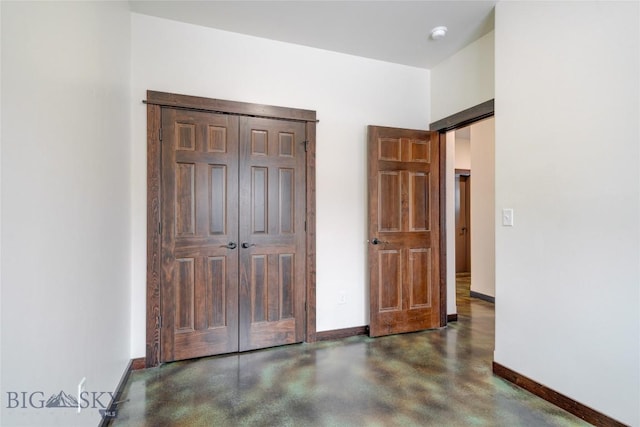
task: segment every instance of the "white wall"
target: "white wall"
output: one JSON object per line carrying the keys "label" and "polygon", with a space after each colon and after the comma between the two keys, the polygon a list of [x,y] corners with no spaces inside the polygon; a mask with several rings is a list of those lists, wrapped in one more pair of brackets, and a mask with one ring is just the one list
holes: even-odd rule
{"label": "white wall", "polygon": [[640,249],[640,155],[639,151],[640,83],[640,4],[636,2],[498,2],[496,10],[495,49],[496,73],[496,207],[515,209],[515,227],[496,227],[496,296],[497,300],[495,361],[622,422],[640,426],[640,273],[639,269]]}
{"label": "white wall", "polygon": [[129,358],[129,272],[130,268],[129,231],[129,103],[130,30],[128,5],[120,2],[16,3],[3,1],[1,30],[2,180],[2,273],[2,368],[2,425],[95,425],[101,420],[97,409],[86,409],[79,415],[72,409],[33,409],[9,408],[8,392],[36,392],[34,404],[61,391],[75,395],[80,378],[87,377],[86,391],[114,391]]}
{"label": "white wall", "polygon": [[494,98],[494,32],[492,31],[436,66],[431,71],[431,123],[439,120]]}
{"label": "white wall", "polygon": [[471,143],[470,139],[459,137],[456,133],[455,140],[455,169],[471,170],[471,149],[470,145]]}
{"label": "white wall", "polygon": [[457,314],[456,293],[456,274],[455,239],[456,235],[455,208],[455,180],[456,158],[456,140],[455,131],[446,132],[446,169],[445,173],[446,185],[446,247],[447,303],[447,314]]}
{"label": "white wall", "polygon": [[[145,354],[146,174],[146,109],[140,101],[145,98],[147,89],[208,97],[316,110],[320,121],[317,127],[317,331],[323,331],[369,324],[366,255],[367,246],[366,183],[366,128],[368,124],[427,129],[429,121],[429,74],[427,70],[403,66],[231,33],[132,13],[132,79],[133,203],[132,342],[132,357],[139,357]],[[347,304],[337,304],[340,291],[346,292]]]}
{"label": "white wall", "polygon": [[471,291],[494,297],[495,293],[495,184],[494,180],[495,164],[494,141],[495,137],[494,126],[494,117],[472,124],[470,130],[471,183],[470,207],[471,223]]}

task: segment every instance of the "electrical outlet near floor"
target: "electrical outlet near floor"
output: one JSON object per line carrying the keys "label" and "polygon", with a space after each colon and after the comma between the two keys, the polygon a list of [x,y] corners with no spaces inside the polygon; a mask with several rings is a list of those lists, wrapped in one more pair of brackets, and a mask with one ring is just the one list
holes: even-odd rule
{"label": "electrical outlet near floor", "polygon": [[77,394],[77,400],[78,404],[77,411],[79,413],[81,413],[81,405],[80,405],[82,393],[85,391],[86,379],[86,377],[83,377],[79,383],[78,385]]}

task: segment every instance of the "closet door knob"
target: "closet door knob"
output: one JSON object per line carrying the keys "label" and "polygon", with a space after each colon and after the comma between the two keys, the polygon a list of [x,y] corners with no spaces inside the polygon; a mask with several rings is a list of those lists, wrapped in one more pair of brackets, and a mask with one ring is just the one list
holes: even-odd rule
{"label": "closet door knob", "polygon": [[230,242],[226,245],[221,246],[232,250],[236,248],[237,248],[237,244],[234,242]]}
{"label": "closet door knob", "polygon": [[374,245],[383,244],[387,244],[390,242],[386,241],[380,240],[378,238],[375,238],[370,242]]}
{"label": "closet door knob", "polygon": [[242,248],[246,249],[253,246],[257,246],[256,245],[252,243],[252,244],[245,242],[244,242],[241,244]]}

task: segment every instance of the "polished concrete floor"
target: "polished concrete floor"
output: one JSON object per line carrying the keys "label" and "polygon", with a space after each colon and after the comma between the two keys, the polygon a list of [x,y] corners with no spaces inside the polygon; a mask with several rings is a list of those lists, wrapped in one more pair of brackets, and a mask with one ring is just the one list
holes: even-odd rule
{"label": "polished concrete floor", "polygon": [[469,279],[461,278],[458,283],[458,321],[443,329],[371,339],[365,336],[352,337],[344,340],[287,346],[253,352],[167,364],[158,368],[134,372],[127,384],[114,426],[466,426],[565,426],[586,425],[579,419],[491,374],[491,366],[494,343],[494,309],[492,304],[469,297]]}

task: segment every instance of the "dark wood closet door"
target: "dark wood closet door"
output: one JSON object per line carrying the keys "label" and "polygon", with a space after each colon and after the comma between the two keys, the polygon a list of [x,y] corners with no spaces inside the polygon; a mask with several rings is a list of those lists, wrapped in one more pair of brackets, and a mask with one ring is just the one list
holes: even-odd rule
{"label": "dark wood closet door", "polygon": [[162,299],[161,358],[163,362],[237,351],[238,347],[238,116],[162,108],[162,186],[161,209],[161,293]]}
{"label": "dark wood closet door", "polygon": [[165,362],[301,342],[308,338],[315,342],[315,129],[316,115],[314,111],[230,101],[152,91],[147,91],[147,295],[146,367],[152,367]]}
{"label": "dark wood closet door", "polygon": [[440,327],[439,262],[439,165],[438,136],[436,132],[421,131],[370,126],[368,140],[369,244],[370,298],[370,336],[378,336]]}
{"label": "dark wood closet door", "polygon": [[305,123],[244,117],[240,121],[240,332],[240,351],[298,342],[304,339],[305,259],[305,214],[306,208],[305,193]]}

